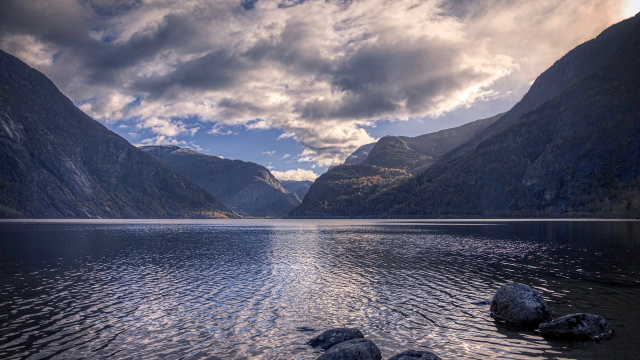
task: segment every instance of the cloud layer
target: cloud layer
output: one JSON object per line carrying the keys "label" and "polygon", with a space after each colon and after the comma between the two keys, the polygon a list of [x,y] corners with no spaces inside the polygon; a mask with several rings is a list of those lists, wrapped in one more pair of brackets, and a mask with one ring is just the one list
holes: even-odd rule
{"label": "cloud layer", "polygon": [[625,0],[524,0],[450,1],[438,0],[350,1],[186,0],[180,1],[158,0],[6,0],[0,3],[0,46],[44,72],[88,114],[108,124],[125,120],[135,122],[135,128],[150,130],[155,136],[140,143],[175,142],[177,136],[190,136],[201,129],[212,135],[221,135],[220,127],[242,125],[247,129],[280,129],[283,137],[291,137],[306,148],[296,159],[324,166],[342,161],[352,150],[374,140],[364,129],[379,120],[400,120],[418,117],[433,117],[486,100],[523,92],[538,74],[573,47],[597,35],[603,29],[622,18]]}

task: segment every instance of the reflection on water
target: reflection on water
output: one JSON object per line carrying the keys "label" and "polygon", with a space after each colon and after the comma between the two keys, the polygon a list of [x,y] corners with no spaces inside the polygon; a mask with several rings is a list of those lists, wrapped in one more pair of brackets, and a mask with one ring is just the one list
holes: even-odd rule
{"label": "reflection on water", "polygon": [[[341,326],[358,327],[381,348],[385,358],[408,348],[429,348],[444,358],[487,358],[632,359],[640,353],[640,308],[640,222],[581,221],[458,221],[446,222],[343,220],[234,220],[226,221],[179,221],[8,222],[0,223],[0,358],[148,358],[231,359],[235,358],[314,359],[319,353],[304,344],[320,330]],[[511,332],[495,325],[488,315],[488,306],[472,304],[490,298],[498,287],[511,280],[533,285],[548,300],[555,317],[577,311],[603,315],[616,327],[616,337],[602,343],[573,343],[544,340],[534,332]]]}

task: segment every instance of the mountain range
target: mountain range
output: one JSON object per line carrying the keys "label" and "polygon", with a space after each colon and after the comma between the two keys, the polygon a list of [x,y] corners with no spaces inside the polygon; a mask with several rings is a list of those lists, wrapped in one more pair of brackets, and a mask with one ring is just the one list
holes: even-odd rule
{"label": "mountain range", "polygon": [[[638,176],[640,150],[640,14],[604,30],[599,36],[575,48],[538,77],[520,102],[468,140],[430,161],[408,151],[417,149],[404,139],[384,140],[388,155],[369,160],[376,151],[376,143],[358,165],[344,165],[331,170],[345,173],[342,167],[375,163],[380,168],[400,168],[411,171],[415,176],[400,177],[391,184],[375,188],[368,186],[366,193],[356,187],[350,192],[345,187],[326,191],[327,186],[341,187],[345,182],[334,182],[330,171],[316,180],[302,204],[291,212],[290,216],[570,216],[637,217],[640,213],[640,189]],[[353,177],[348,182],[369,181],[370,175],[350,171]]]}
{"label": "mountain range", "polygon": [[179,172],[194,183],[207,191],[232,210],[243,216],[264,217],[279,217],[283,216],[300,203],[298,196],[286,190],[267,168],[251,162],[225,159],[215,156],[206,155],[191,149],[174,146],[143,146],[139,148],[161,161],[174,170]]}

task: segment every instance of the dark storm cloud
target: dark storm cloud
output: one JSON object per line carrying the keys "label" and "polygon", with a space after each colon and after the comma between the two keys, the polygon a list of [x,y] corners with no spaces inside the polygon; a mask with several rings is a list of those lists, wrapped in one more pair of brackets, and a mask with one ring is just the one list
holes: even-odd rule
{"label": "dark storm cloud", "polygon": [[167,138],[190,129],[176,119],[194,117],[223,124],[244,124],[247,129],[278,128],[307,148],[299,159],[324,165],[335,163],[359,145],[374,141],[362,127],[381,119],[403,119],[438,115],[501,95],[506,90],[496,84],[522,90],[542,70],[575,45],[590,38],[615,20],[622,0],[489,0],[481,2],[466,0],[329,1],[267,0],[174,0],[4,0],[0,2],[0,46],[43,71],[90,115],[108,122],[126,118],[139,119],[141,126]]}

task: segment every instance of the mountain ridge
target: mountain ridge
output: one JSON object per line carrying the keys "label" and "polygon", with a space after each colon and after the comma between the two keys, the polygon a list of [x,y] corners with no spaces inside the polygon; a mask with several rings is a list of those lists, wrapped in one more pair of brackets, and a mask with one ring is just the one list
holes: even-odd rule
{"label": "mountain ridge", "polygon": [[185,176],[193,182],[210,193],[229,208],[244,216],[266,217],[278,217],[286,215],[291,209],[300,204],[298,197],[286,190],[267,168],[255,163],[238,160],[231,160],[200,153],[194,150],[170,145],[157,145],[155,146],[140,146],[141,150],[151,155]]}
{"label": "mountain ridge", "polygon": [[237,216],[220,203],[211,195],[131,144],[82,112],[44,75],[8,53],[0,51],[0,217],[56,218],[125,218],[232,217]]}

